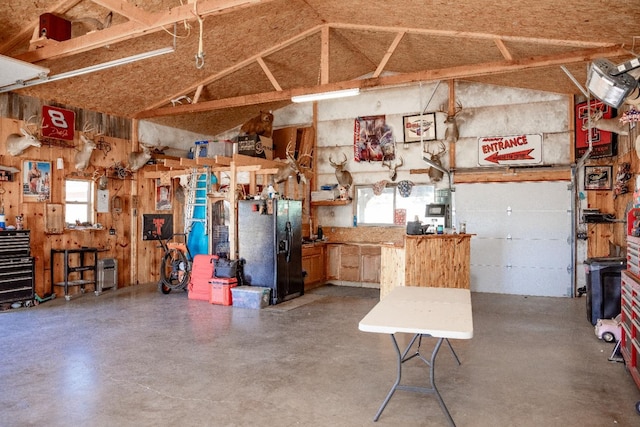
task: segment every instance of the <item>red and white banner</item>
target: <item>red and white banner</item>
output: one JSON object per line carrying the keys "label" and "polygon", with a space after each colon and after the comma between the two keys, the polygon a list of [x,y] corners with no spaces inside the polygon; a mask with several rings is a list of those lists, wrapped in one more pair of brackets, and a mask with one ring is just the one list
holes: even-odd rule
{"label": "red and white banner", "polygon": [[74,140],[75,118],[75,112],[70,110],[44,105],[42,112],[42,136],[52,138],[72,141]]}
{"label": "red and white banner", "polygon": [[482,166],[536,164],[542,162],[542,134],[522,134],[522,135],[483,137],[478,138],[478,151],[479,155],[478,164]]}

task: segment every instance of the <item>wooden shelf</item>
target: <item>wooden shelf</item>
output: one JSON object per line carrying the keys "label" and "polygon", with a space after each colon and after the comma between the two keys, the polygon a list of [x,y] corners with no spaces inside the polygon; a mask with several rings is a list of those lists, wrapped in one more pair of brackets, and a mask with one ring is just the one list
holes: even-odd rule
{"label": "wooden shelf", "polygon": [[347,205],[351,203],[351,200],[334,200],[332,201],[328,200],[326,201],[311,201],[311,206],[338,206]]}

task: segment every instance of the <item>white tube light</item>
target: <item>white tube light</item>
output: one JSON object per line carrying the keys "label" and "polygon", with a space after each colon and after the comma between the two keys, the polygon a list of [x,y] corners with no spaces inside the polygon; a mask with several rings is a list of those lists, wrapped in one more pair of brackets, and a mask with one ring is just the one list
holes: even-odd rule
{"label": "white tube light", "polygon": [[360,93],[360,88],[353,88],[349,89],[333,91],[318,93],[295,96],[291,96],[291,101],[297,103],[316,101],[340,98],[354,96]]}
{"label": "white tube light", "polygon": [[161,55],[174,52],[175,50],[172,46],[142,53],[123,58],[118,59],[71,71],[43,78],[43,79],[27,81],[22,83],[18,83],[13,85],[0,88],[0,93],[55,81],[78,76],[115,67],[118,66]]}

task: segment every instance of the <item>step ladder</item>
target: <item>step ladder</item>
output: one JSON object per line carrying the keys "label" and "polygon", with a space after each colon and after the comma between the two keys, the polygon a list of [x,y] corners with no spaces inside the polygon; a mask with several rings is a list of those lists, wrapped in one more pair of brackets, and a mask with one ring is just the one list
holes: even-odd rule
{"label": "step ladder", "polygon": [[188,188],[185,204],[184,227],[185,233],[189,233],[195,223],[203,223],[204,235],[208,234],[208,216],[207,190],[210,180],[210,168],[205,168],[204,172],[200,171],[196,168],[193,168],[189,177]]}

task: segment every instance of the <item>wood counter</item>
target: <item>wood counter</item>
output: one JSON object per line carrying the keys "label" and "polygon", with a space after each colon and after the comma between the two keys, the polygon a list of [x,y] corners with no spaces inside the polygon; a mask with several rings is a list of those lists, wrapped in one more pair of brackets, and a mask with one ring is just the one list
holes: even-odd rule
{"label": "wood counter", "polygon": [[380,293],[382,298],[396,286],[414,286],[460,288],[470,289],[470,241],[472,234],[435,235],[406,235],[404,241],[404,247],[389,245],[382,245],[381,262],[381,278]]}

